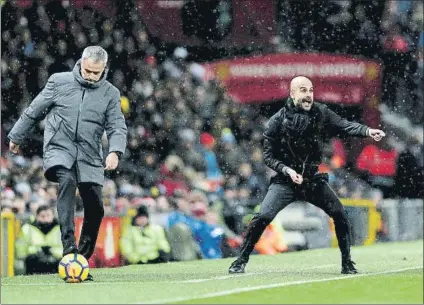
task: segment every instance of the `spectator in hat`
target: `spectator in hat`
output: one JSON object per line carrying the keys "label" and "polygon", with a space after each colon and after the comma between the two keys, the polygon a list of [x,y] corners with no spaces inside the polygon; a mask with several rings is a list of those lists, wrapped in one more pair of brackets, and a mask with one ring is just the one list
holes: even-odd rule
{"label": "spectator in hat", "polygon": [[168,196],[172,195],[174,191],[178,189],[187,191],[189,190],[184,173],[184,164],[183,160],[179,157],[175,155],[169,155],[166,159],[160,170],[162,177],[160,184],[166,188],[166,195]]}
{"label": "spectator in hat", "polygon": [[142,205],[137,208],[137,213],[133,218],[132,223],[124,232],[120,241],[121,252],[126,261],[132,264],[137,264],[160,263],[166,262],[169,260],[170,246],[165,234],[164,227],[150,223],[148,208]]}
{"label": "spectator in hat", "polygon": [[56,273],[58,264],[62,256],[62,248],[60,228],[58,223],[54,216],[53,209],[45,204],[37,208],[35,221],[31,223],[22,225],[19,237],[16,243],[16,257],[25,261],[26,269],[26,274],[52,273]]}
{"label": "spectator in hat", "polygon": [[217,159],[215,152],[213,150],[215,146],[215,139],[210,133],[204,132],[200,136],[200,140],[201,148],[200,150],[202,154],[206,164],[206,175],[207,179],[212,180],[216,180],[220,181],[222,179],[222,175]]}
{"label": "spectator in hat", "polygon": [[222,171],[225,176],[230,175],[236,175],[239,167],[242,162],[245,155],[241,150],[239,146],[237,145],[235,137],[231,130],[229,128],[225,128],[221,131],[221,135],[220,142],[218,148],[217,157],[220,167]]}

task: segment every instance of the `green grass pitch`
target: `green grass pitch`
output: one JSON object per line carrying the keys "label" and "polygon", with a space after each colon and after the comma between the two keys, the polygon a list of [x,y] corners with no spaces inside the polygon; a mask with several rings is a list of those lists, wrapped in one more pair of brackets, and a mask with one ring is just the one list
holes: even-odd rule
{"label": "green grass pitch", "polygon": [[322,249],[283,254],[274,256],[252,256],[244,275],[228,275],[227,271],[232,259],[192,261],[154,265],[140,265],[106,269],[91,269],[95,282],[75,284],[66,284],[56,275],[18,276],[11,278],[2,278],[1,289],[1,303],[37,304],[62,303],[138,304],[145,303],[190,303],[194,304],[207,303],[216,304],[220,303],[247,304],[272,303],[276,304],[313,303],[346,303],[423,304],[423,241],[383,244],[352,248],[352,255],[360,274],[356,275],[340,275],[340,255],[338,249]]}

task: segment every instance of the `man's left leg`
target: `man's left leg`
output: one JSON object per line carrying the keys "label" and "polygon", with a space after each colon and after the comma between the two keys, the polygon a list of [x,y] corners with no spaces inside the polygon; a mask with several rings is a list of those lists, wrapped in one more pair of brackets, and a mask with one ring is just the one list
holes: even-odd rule
{"label": "man's left leg", "polygon": [[341,202],[335,193],[331,188],[327,182],[322,182],[312,183],[312,187],[306,192],[306,200],[316,206],[320,208],[333,219],[338,243],[342,258],[342,274],[353,274],[357,273],[354,263],[351,259],[350,250],[351,243],[350,239],[350,224]]}
{"label": "man's left leg", "polygon": [[102,219],[104,215],[104,211],[102,197],[102,186],[98,184],[92,183],[80,183],[78,187],[83,202],[84,210],[84,219],[78,246],[79,252],[81,254],[88,260],[92,255],[95,249],[96,242],[98,234]]}

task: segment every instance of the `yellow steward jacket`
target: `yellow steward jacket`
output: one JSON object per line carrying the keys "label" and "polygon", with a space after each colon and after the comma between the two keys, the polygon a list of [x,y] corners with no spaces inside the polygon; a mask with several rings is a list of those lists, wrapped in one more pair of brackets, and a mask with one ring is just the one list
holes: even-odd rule
{"label": "yellow steward jacket", "polygon": [[16,255],[18,259],[23,259],[32,254],[36,254],[44,246],[49,246],[51,247],[50,251],[56,258],[60,259],[62,256],[63,246],[62,248],[60,228],[59,225],[54,226],[46,235],[38,228],[35,225],[27,223],[22,226],[18,239],[16,243]]}
{"label": "yellow steward jacket", "polygon": [[121,254],[129,263],[134,264],[141,262],[145,263],[151,260],[153,260],[159,257],[159,251],[163,251],[166,253],[170,253],[170,246],[168,241],[166,238],[164,228],[161,226],[152,224],[148,224],[144,229],[137,226],[128,226],[125,230],[121,238],[120,243]]}

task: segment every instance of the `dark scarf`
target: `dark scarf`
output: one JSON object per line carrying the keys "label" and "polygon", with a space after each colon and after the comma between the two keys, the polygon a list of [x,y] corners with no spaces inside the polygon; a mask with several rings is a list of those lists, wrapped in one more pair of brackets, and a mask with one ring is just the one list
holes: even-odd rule
{"label": "dark scarf", "polygon": [[284,125],[288,133],[291,137],[298,138],[307,138],[313,136],[316,131],[317,127],[317,123],[319,114],[319,111],[315,105],[313,104],[310,110],[308,112],[300,107],[296,106],[291,98],[288,98],[287,102],[285,106],[285,112]]}
{"label": "dark scarf", "polygon": [[49,233],[58,223],[56,219],[54,219],[53,222],[49,223],[43,223],[36,221],[32,224],[37,228],[45,235]]}

